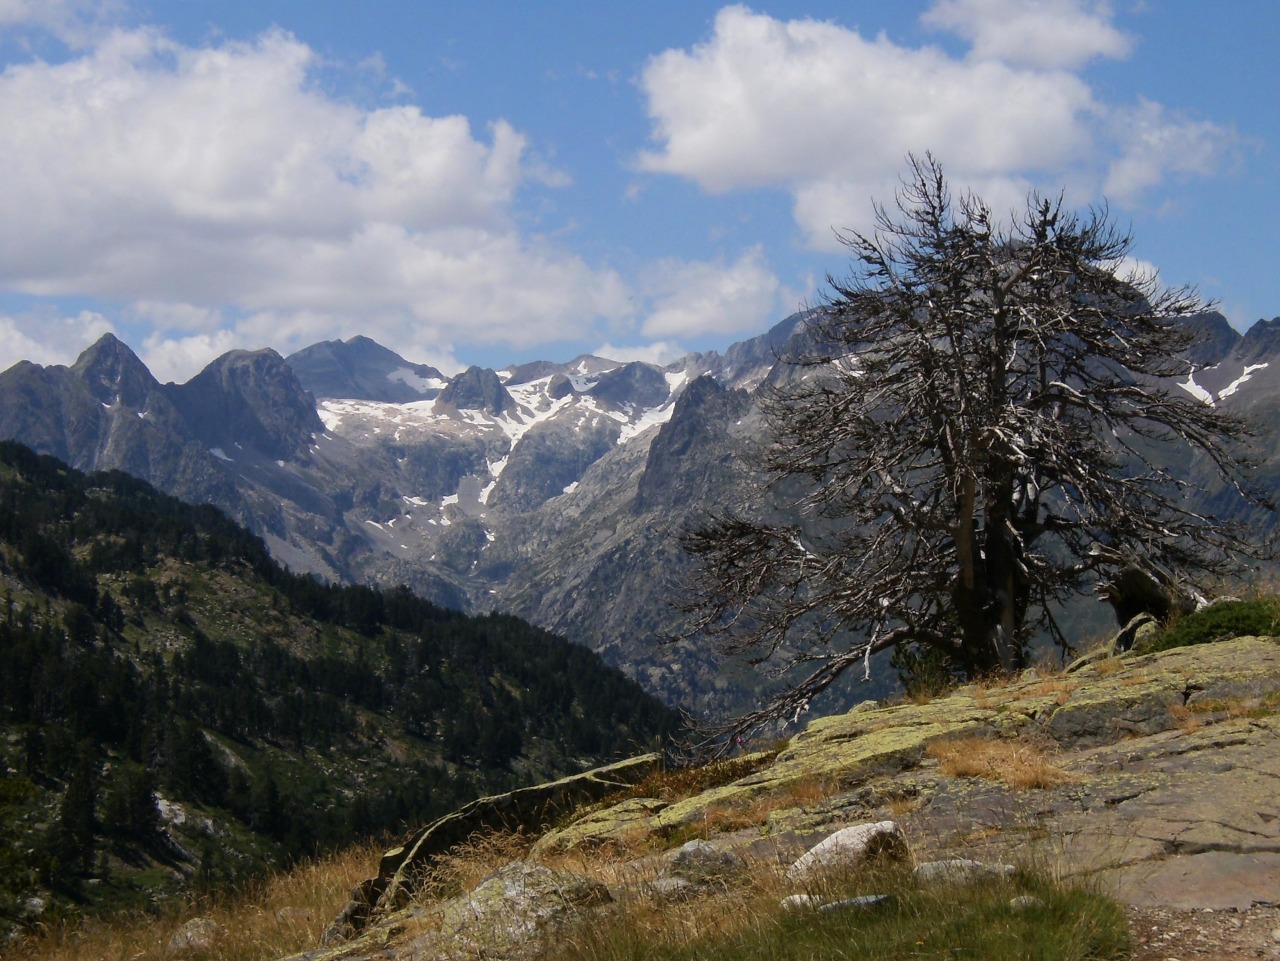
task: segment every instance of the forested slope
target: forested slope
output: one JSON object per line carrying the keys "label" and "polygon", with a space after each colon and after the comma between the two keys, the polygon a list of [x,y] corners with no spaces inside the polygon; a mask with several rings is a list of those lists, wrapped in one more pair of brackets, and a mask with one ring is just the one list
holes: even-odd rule
{"label": "forested slope", "polygon": [[259,541],[211,507],[191,507],[123,473],[85,475],[14,444],[0,444],[0,898],[9,921],[28,920],[70,904],[112,906],[189,886],[219,883],[311,851],[434,816],[478,795],[561,774],[660,743],[677,731],[677,717],[589,651],[509,616],[469,617],[434,606],[406,591],[328,585],[282,570]]}

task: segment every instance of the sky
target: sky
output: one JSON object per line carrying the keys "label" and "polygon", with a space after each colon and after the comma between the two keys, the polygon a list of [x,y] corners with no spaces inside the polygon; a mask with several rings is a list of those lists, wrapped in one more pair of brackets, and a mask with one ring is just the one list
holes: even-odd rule
{"label": "sky", "polygon": [[749,7],[688,0],[0,0],[0,370],[20,360],[66,365],[106,331],[124,339],[162,381],[185,381],[226,350],[270,347],[285,355],[319,341],[363,335],[443,372],[589,354],[662,363],[754,336],[822,295],[825,278],[850,269],[838,233],[872,228],[875,202],[892,203],[909,155],[933,152],[956,190],[975,190],[998,212],[1016,209],[1034,189],[1081,209],[1105,204],[1114,223],[1134,234],[1133,258],[1169,285],[1192,284],[1239,329],[1280,314],[1280,111],[1275,94],[1280,5],[1269,0],[808,0],[760,0]]}

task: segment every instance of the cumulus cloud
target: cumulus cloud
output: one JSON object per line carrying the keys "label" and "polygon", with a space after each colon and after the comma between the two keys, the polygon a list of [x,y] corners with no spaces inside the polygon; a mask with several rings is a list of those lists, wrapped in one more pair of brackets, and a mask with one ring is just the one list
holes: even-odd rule
{"label": "cumulus cloud", "polygon": [[1126,256],[1110,265],[1111,271],[1116,277],[1124,281],[1139,284],[1154,282],[1158,280],[1159,272],[1156,266],[1148,260]]}
{"label": "cumulus cloud", "polygon": [[624,363],[639,362],[665,366],[683,357],[688,351],[677,342],[658,341],[642,345],[618,346],[608,343],[603,344],[591,352],[596,356]]}
{"label": "cumulus cloud", "polygon": [[[1233,134],[1213,124],[1190,122],[1156,106],[1123,107],[1100,102],[1084,79],[1066,69],[1096,56],[1122,56],[1129,42],[1111,26],[1106,6],[1077,0],[1022,1],[1006,8],[1012,0],[941,0],[926,13],[926,23],[956,31],[972,43],[971,55],[959,59],[934,46],[907,48],[882,35],[870,39],[833,23],[804,20],[784,21],[734,5],[719,11],[710,39],[690,49],[669,50],[650,59],[641,76],[655,146],[638,157],[641,169],[687,177],[711,192],[779,186],[792,192],[795,219],[815,247],[835,247],[832,227],[866,229],[871,223],[871,200],[892,198],[906,154],[931,151],[943,162],[955,185],[979,189],[998,212],[1021,204],[1030,186],[1062,186],[1093,200],[1105,186],[1115,200],[1126,201],[1159,184],[1171,171],[1206,172],[1231,145]],[[1130,146],[1127,126],[1136,117],[1144,123],[1140,146]],[[1047,48],[1055,33],[1063,40],[1056,53]],[[1193,161],[1184,156],[1188,142],[1196,147]]]}
{"label": "cumulus cloud", "polygon": [[938,0],[921,18],[924,25],[952,32],[971,44],[970,57],[979,60],[997,60],[1005,63],[1054,69],[1078,67],[1097,57],[1121,58],[1127,56],[1133,41],[1110,23],[1111,11],[1107,3],[1079,0]]}
{"label": "cumulus cloud", "polygon": [[62,316],[46,312],[35,312],[12,316],[0,315],[0,370],[6,370],[22,359],[45,366],[72,364],[83,349],[104,334],[117,332],[115,327],[104,315],[91,311],[83,311],[73,316]]}
{"label": "cumulus cloud", "polygon": [[1141,98],[1135,106],[1114,111],[1110,117],[1118,141],[1123,144],[1119,156],[1109,164],[1103,189],[1111,196],[1134,197],[1156,186],[1170,176],[1209,175],[1221,165],[1225,154],[1237,139],[1212,123],[1187,119],[1152,101]]}
{"label": "cumulus cloud", "polygon": [[650,271],[643,285],[653,304],[642,324],[641,333],[651,338],[688,337],[703,334],[730,334],[758,330],[776,315],[780,283],[769,267],[762,247],[756,244],[732,263],[663,261]]}
{"label": "cumulus cloud", "polygon": [[222,354],[234,349],[246,348],[246,343],[237,339],[237,334],[231,330],[226,329],[177,337],[156,333],[147,336],[138,351],[139,356],[159,382],[184,382]]}
{"label": "cumulus cloud", "polygon": [[476,131],[464,116],[431,117],[409,104],[367,110],[327,95],[316,81],[319,57],[305,44],[278,29],[247,42],[188,48],[151,29],[115,30],[66,62],[29,61],[12,65],[0,77],[0,179],[0,219],[24,228],[0,234],[0,285],[40,296],[87,296],[141,304],[136,317],[153,325],[154,360],[175,370],[227,342],[226,322],[284,352],[354,326],[395,348],[420,344],[439,353],[455,340],[526,345],[548,337],[589,336],[600,321],[629,317],[629,295],[616,273],[597,270],[570,252],[523,230],[516,223],[517,194],[529,181],[554,186],[565,178],[529,154],[526,137],[501,118]]}
{"label": "cumulus cloud", "polygon": [[85,45],[108,24],[124,11],[123,0],[0,0],[0,30],[19,28],[33,28],[44,31],[73,46]]}

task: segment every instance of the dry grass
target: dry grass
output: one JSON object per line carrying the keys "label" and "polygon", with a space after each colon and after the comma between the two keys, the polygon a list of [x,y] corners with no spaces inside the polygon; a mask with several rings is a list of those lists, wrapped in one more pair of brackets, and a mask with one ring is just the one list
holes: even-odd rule
{"label": "dry grass", "polygon": [[521,832],[476,832],[464,843],[453,848],[446,854],[436,858],[417,876],[416,888],[424,899],[442,899],[473,889],[485,878],[506,864],[526,858],[532,845],[532,838]]}
{"label": "dry grass", "polygon": [[1185,733],[1192,733],[1204,727],[1206,723],[1202,712],[1197,712],[1194,708],[1181,704],[1175,704],[1170,707],[1169,712],[1179,730]]}
{"label": "dry grass", "polygon": [[972,737],[936,741],[928,746],[927,753],[938,760],[940,773],[949,776],[982,778],[1001,782],[1014,789],[1050,788],[1075,781],[1075,776],[1055,765],[1046,750],[1024,739],[996,740]]}
{"label": "dry grass", "polygon": [[1118,656],[1110,656],[1094,663],[1094,668],[1098,676],[1105,677],[1119,673],[1125,668],[1126,664],[1125,660]]}
{"label": "dry grass", "polygon": [[1261,696],[1252,696],[1218,699],[1201,699],[1184,706],[1180,705],[1171,708],[1171,714],[1181,720],[1184,716],[1201,719],[1208,715],[1217,715],[1227,719],[1256,719],[1273,715],[1280,709],[1280,692],[1273,691]]}
{"label": "dry grass", "polygon": [[1072,678],[1059,676],[1045,679],[1028,687],[1019,694],[1019,699],[1042,697],[1051,697],[1058,706],[1064,705],[1078,686],[1078,681]]}
{"label": "dry grass", "polygon": [[919,795],[899,795],[890,799],[887,804],[891,817],[896,820],[904,817],[921,807],[923,800]]}
{"label": "dry grass", "polygon": [[316,946],[326,925],[338,914],[356,883],[369,875],[382,850],[371,842],[310,862],[229,895],[204,899],[155,915],[137,915],[101,920],[87,920],[63,927],[51,927],[19,943],[0,948],[0,958],[27,961],[169,961],[174,956],[166,950],[172,937],[184,924],[196,918],[210,918],[221,930],[212,949],[188,955],[203,961],[270,961]]}

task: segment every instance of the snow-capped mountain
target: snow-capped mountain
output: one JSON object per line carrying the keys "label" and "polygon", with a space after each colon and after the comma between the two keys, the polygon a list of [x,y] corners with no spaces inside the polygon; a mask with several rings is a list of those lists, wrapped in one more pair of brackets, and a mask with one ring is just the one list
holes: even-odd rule
{"label": "snow-capped mountain", "polygon": [[[593,647],[666,699],[712,714],[742,707],[758,681],[730,677],[710,652],[694,644],[658,647],[656,640],[679,630],[672,602],[684,561],[676,538],[707,507],[731,506],[747,496],[739,453],[761,434],[755,392],[774,372],[778,351],[802,324],[798,314],[759,337],[718,353],[691,355],[666,368],[584,355],[567,363],[540,361],[494,371],[472,368],[450,378],[361,337],[317,344],[284,359],[271,351],[233,351],[184,385],[159,385],[130,349],[110,335],[91,346],[71,368],[19,364],[0,375],[0,437],[15,439],[84,469],[123,469],[187,500],[214,503],[252,527],[285,564],[335,579],[407,585],[432,600],[469,610],[508,610]],[[1194,320],[1205,336],[1182,389],[1203,401],[1255,413],[1265,426],[1280,415],[1280,319],[1260,323],[1242,336],[1215,313]],[[1263,484],[1280,492],[1280,445],[1268,437],[1259,444]]]}

